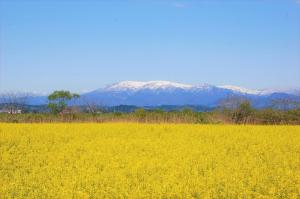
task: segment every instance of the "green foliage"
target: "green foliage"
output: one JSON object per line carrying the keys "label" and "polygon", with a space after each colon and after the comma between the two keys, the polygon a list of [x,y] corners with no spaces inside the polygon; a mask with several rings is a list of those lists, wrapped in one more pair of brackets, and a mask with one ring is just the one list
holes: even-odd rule
{"label": "green foliage", "polygon": [[61,113],[67,106],[67,102],[73,99],[77,99],[81,96],[78,94],[73,94],[69,91],[66,91],[62,90],[60,91],[55,91],[51,94],[48,97],[49,102],[48,104],[48,108],[50,108],[51,112],[57,114],[57,113]]}

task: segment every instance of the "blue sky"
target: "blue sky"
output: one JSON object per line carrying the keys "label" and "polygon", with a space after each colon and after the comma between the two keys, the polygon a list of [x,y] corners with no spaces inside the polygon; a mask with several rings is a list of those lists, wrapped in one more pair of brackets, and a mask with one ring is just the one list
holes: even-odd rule
{"label": "blue sky", "polygon": [[250,88],[278,88],[299,87],[300,83],[300,1],[294,0],[234,0],[222,1],[212,0],[208,1],[200,0],[191,1],[147,0],[124,1],[118,0],[103,1],[89,0],[59,0],[0,0],[0,91],[14,90],[19,91],[26,91],[49,92],[55,89],[67,89],[78,92],[99,88],[108,84],[124,80],[166,80],[192,84],[207,83],[217,85],[230,84]]}

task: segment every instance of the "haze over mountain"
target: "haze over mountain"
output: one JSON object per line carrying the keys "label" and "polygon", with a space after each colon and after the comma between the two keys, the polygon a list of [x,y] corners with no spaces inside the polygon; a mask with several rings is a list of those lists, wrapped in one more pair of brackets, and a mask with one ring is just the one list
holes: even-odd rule
{"label": "haze over mountain", "polygon": [[[76,103],[83,105],[87,103],[91,103],[104,106],[132,105],[137,106],[150,106],[173,105],[179,106],[190,105],[198,105],[212,108],[217,106],[222,100],[231,96],[243,97],[244,98],[250,100],[255,107],[260,108],[270,106],[273,100],[278,99],[286,99],[299,100],[298,91],[296,90],[253,90],[230,85],[217,86],[206,84],[194,85],[165,81],[149,81],[145,82],[137,81],[122,81],[90,92],[82,93],[80,100]],[[47,96],[33,95],[28,98],[28,103],[32,105],[47,104]]]}

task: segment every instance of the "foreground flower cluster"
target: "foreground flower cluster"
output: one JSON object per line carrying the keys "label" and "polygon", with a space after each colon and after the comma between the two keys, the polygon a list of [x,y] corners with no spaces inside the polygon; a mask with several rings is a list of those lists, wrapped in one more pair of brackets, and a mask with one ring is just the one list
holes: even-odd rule
{"label": "foreground flower cluster", "polygon": [[0,198],[300,198],[300,126],[237,126],[215,125],[183,125],[161,124],[134,124],[123,123],[119,124],[0,124]]}

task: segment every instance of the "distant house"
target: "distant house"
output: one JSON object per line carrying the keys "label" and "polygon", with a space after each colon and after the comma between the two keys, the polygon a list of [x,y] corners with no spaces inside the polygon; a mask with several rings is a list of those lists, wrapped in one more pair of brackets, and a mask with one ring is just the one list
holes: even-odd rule
{"label": "distant house", "polygon": [[22,110],[20,109],[15,109],[17,110],[13,109],[15,110],[6,109],[2,109],[1,111],[0,109],[0,113],[16,114],[21,114],[22,112]]}

